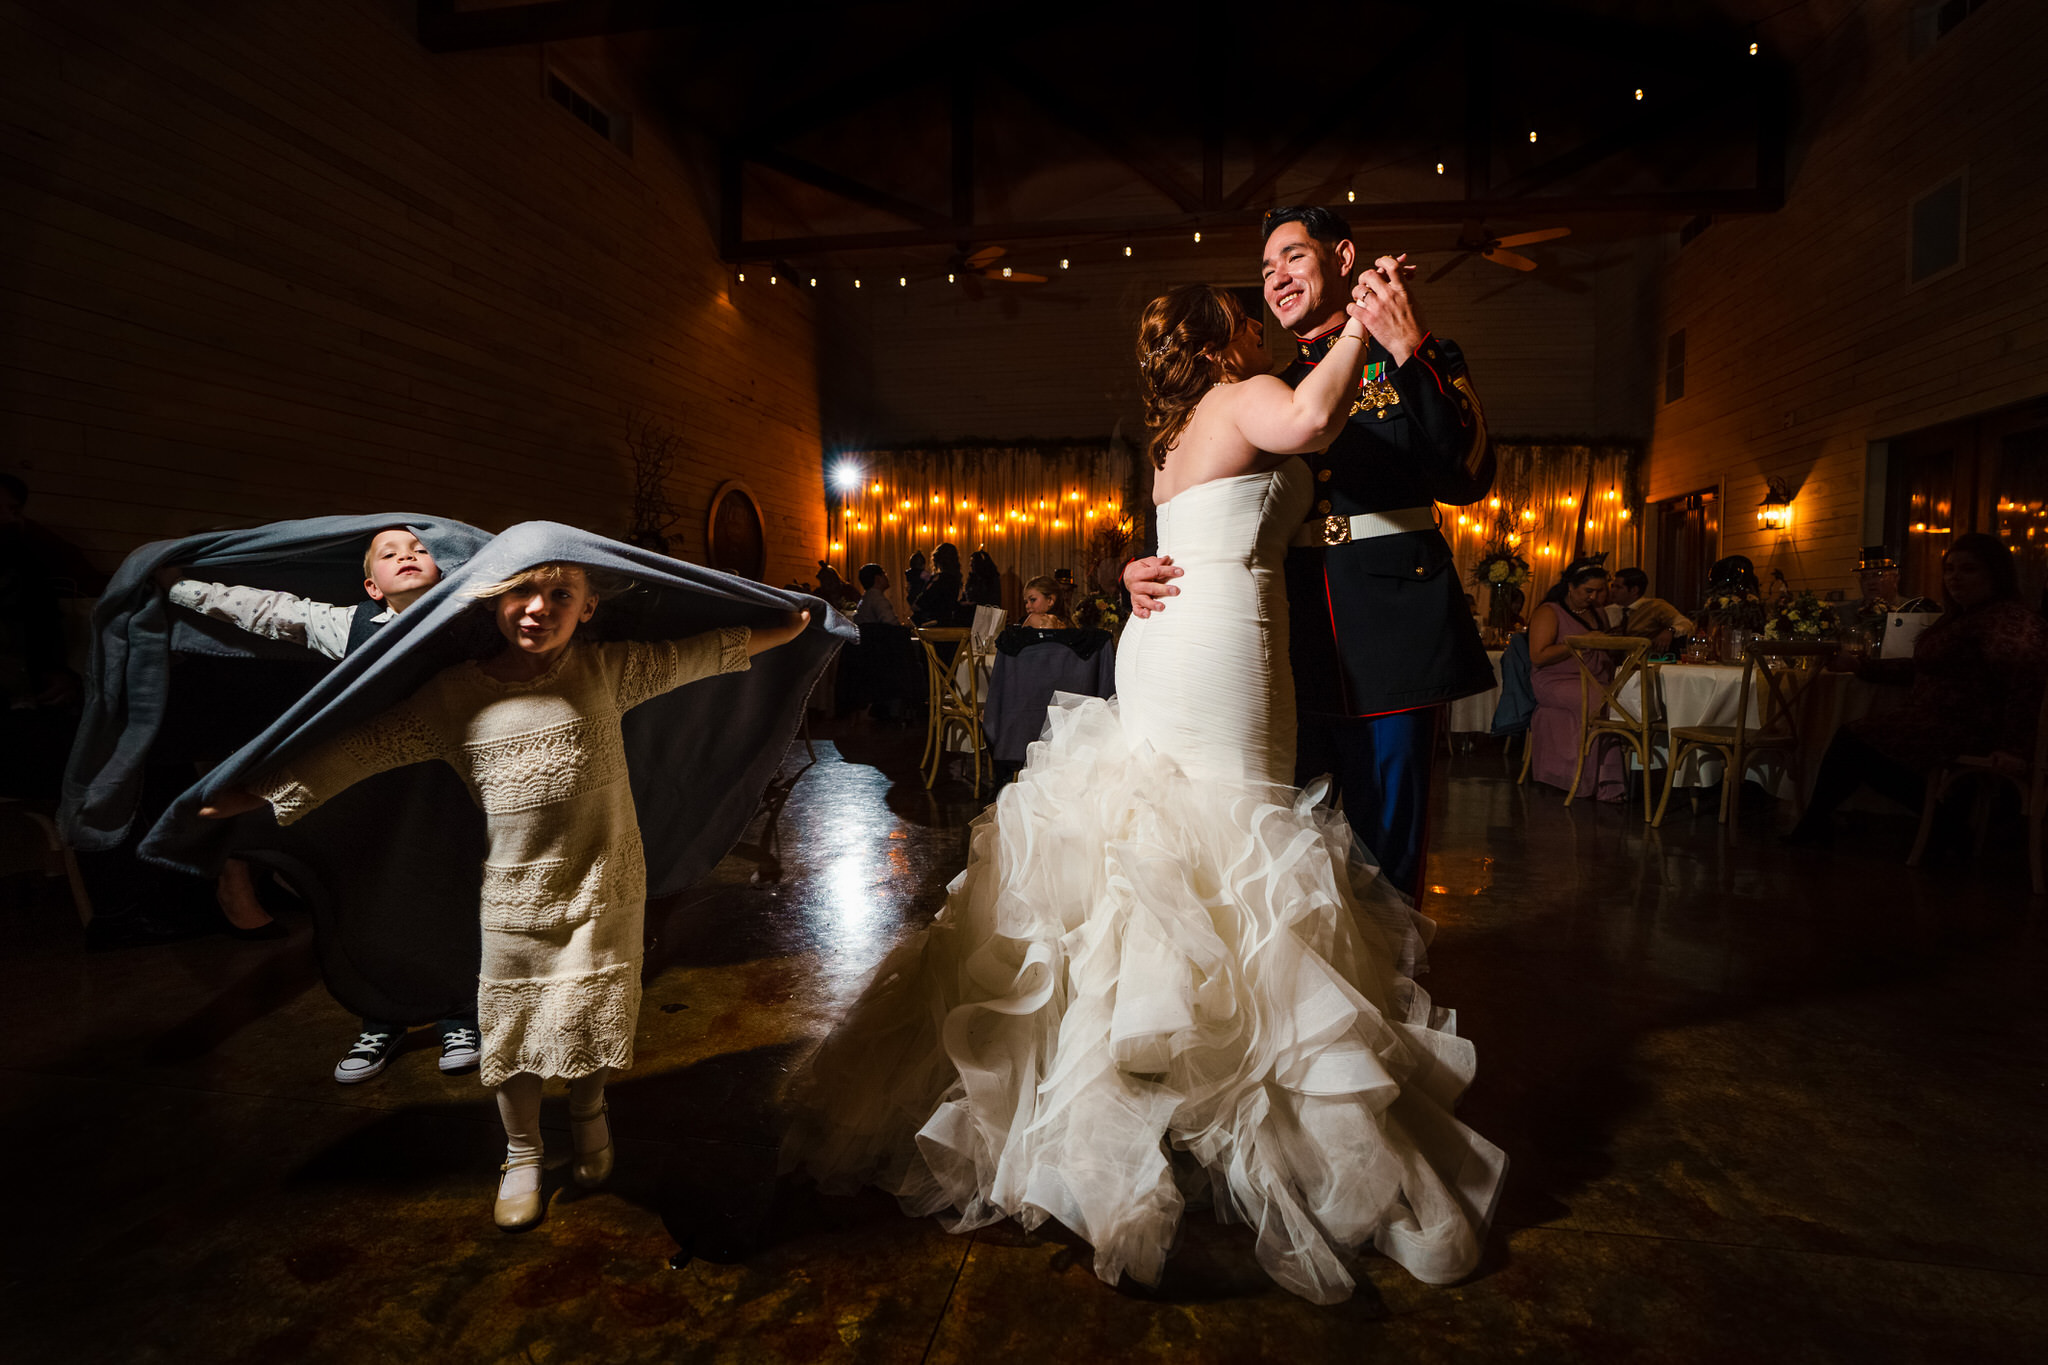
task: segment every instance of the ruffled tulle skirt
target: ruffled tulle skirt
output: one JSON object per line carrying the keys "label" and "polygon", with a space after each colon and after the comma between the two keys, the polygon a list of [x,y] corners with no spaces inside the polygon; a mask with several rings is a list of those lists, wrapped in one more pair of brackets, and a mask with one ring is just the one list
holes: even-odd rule
{"label": "ruffled tulle skirt", "polygon": [[1285,1288],[1319,1303],[1347,1298],[1354,1284],[1345,1255],[1368,1241],[1425,1282],[1455,1282],[1475,1269],[1505,1168],[1504,1155],[1450,1113],[1474,1072],[1474,1051],[1415,981],[1430,925],[1353,856],[1350,829],[1309,790],[1193,777],[1151,749],[1128,744],[1114,703],[1060,695],[1022,774],[971,827],[969,862],[934,922],[893,949],[848,1015],[797,1076],[784,1161],[837,1192],[872,1183],[897,1195],[909,1214],[938,1214],[956,1231],[1014,1217],[1029,1228],[1052,1216],[1092,1243],[1099,1277],[1157,1283],[1187,1201],[1207,1196],[1220,1217],[1253,1227],[1260,1263]]}

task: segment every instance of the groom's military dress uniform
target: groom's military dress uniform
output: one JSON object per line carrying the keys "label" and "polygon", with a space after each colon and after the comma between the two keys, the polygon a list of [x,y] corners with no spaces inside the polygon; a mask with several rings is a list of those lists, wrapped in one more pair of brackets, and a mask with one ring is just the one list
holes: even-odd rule
{"label": "groom's military dress uniform", "polygon": [[[1434,504],[1466,505],[1487,496],[1496,473],[1493,448],[1460,350],[1451,342],[1427,335],[1407,362],[1397,367],[1377,340],[1369,343],[1365,374],[1346,426],[1328,449],[1310,458],[1316,500],[1286,559],[1291,657],[1299,722],[1297,780],[1333,773],[1351,824],[1396,887],[1418,893],[1425,855],[1432,751],[1442,704],[1496,685]],[[1301,345],[1301,357],[1282,377],[1294,386],[1330,353],[1342,324]]]}

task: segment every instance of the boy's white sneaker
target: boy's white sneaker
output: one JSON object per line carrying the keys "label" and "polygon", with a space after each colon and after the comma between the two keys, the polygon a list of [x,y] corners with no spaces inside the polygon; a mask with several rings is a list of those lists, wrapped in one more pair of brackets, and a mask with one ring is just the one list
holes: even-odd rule
{"label": "boy's white sneaker", "polygon": [[444,1020],[440,1026],[441,1052],[438,1065],[442,1073],[453,1074],[477,1067],[480,1062],[481,1040],[478,1030],[466,1024]]}
{"label": "boy's white sneaker", "polygon": [[403,1030],[390,1031],[364,1030],[355,1045],[335,1067],[334,1077],[337,1082],[345,1084],[359,1083],[373,1078],[384,1069],[404,1035]]}

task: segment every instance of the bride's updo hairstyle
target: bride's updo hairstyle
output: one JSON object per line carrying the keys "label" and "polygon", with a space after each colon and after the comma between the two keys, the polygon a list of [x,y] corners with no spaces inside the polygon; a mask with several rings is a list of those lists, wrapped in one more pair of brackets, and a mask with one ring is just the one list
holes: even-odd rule
{"label": "bride's updo hairstyle", "polygon": [[1224,375],[1223,356],[1247,316],[1236,298],[1225,290],[1202,284],[1181,285],[1145,306],[1136,343],[1142,378],[1146,425],[1153,430],[1146,449],[1156,468],[1163,469],[1167,451],[1179,437],[1201,397]]}

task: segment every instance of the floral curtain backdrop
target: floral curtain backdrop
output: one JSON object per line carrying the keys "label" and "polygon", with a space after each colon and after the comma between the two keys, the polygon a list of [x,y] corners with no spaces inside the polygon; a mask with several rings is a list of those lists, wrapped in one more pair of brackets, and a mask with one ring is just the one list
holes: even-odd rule
{"label": "floral curtain backdrop", "polygon": [[1484,615],[1490,607],[1487,589],[1472,586],[1473,570],[1487,551],[1503,544],[1529,563],[1530,578],[1521,587],[1527,605],[1537,603],[1576,553],[1608,552],[1607,567],[1612,570],[1641,563],[1641,491],[1637,484],[1641,447],[1631,442],[1595,443],[1497,443],[1498,474],[1490,497],[1468,507],[1438,506],[1460,573]]}
{"label": "floral curtain backdrop", "polygon": [[1130,552],[1130,537],[1142,526],[1132,518],[1133,458],[1127,444],[1109,440],[838,451],[826,459],[829,544],[824,558],[850,582],[864,563],[880,563],[889,573],[899,607],[904,566],[912,554],[949,540],[959,547],[964,564],[976,549],[986,548],[1004,575],[1006,607],[1015,618],[1021,606],[1021,583],[1033,576],[1070,568],[1083,591],[1099,560],[1114,558],[1111,581]]}

